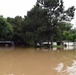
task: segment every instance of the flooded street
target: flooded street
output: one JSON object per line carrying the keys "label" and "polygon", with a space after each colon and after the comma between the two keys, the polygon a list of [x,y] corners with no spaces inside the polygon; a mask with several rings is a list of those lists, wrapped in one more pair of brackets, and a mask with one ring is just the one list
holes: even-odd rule
{"label": "flooded street", "polygon": [[55,50],[42,49],[26,48],[15,48],[13,49],[9,48],[11,49],[6,48],[2,48],[1,50],[0,48],[0,75],[76,75],[76,50],[61,50],[63,49]]}

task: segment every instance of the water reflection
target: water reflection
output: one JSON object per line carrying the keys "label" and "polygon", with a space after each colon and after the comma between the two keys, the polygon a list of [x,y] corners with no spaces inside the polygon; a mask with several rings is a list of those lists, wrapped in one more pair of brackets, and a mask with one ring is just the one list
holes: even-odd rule
{"label": "water reflection", "polygon": [[68,46],[63,48],[65,49],[63,50],[72,50],[76,49],[76,47],[74,46]]}
{"label": "water reflection", "polygon": [[36,50],[41,50],[45,51],[54,50],[52,51],[61,50],[75,50],[76,48],[76,46],[68,46],[64,47],[59,47],[61,48],[53,47],[52,49],[50,48],[51,49],[41,48],[36,48]]}
{"label": "water reflection", "polygon": [[62,75],[66,74],[67,75],[76,75],[76,60],[73,60],[73,62],[71,66],[66,66],[66,68],[67,69],[63,69],[63,68],[65,65],[62,63],[58,64],[57,67],[54,68],[54,70],[58,70],[56,71],[62,73]]}
{"label": "water reflection", "polygon": [[75,50],[76,48],[76,46],[65,46],[67,47],[57,48],[53,48],[53,50],[57,50],[61,49],[66,50]]}
{"label": "water reflection", "polygon": [[0,50],[8,50],[6,51],[10,50],[14,50],[15,47],[0,47]]}

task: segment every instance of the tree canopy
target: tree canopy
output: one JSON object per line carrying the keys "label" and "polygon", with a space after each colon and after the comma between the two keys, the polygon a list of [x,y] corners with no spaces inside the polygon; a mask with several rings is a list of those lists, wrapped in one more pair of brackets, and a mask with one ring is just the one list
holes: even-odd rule
{"label": "tree canopy", "polygon": [[0,40],[10,40],[14,41],[16,45],[30,45],[37,46],[37,43],[48,42],[47,48],[48,47],[50,47],[49,42],[51,42],[51,49],[53,46],[53,41],[62,41],[64,40],[75,41],[76,37],[75,36],[76,32],[75,34],[76,30],[75,29],[73,30],[71,29],[72,25],[70,22],[74,17],[75,8],[76,7],[72,6],[66,10],[65,9],[63,0],[37,0],[36,4],[29,12],[28,10],[26,17],[25,15],[23,19],[21,16],[16,16],[13,18],[10,17],[4,18],[1,16],[0,17]]}
{"label": "tree canopy", "polygon": [[12,25],[5,20],[1,15],[0,18],[0,40],[3,41],[12,40],[13,33],[13,29]]}
{"label": "tree canopy", "polygon": [[[63,0],[37,0],[36,5],[35,4],[34,8],[31,9],[27,14],[27,18],[25,16],[25,19],[27,19],[26,22],[24,24],[26,30],[26,34],[28,32],[32,34],[32,38],[30,38],[34,41],[35,45],[37,41],[48,41],[48,46],[50,41],[51,41],[51,48],[52,46],[52,45],[54,37],[56,37],[57,34],[60,33],[61,29],[61,27],[65,26],[64,27],[67,29],[71,29],[69,27],[71,26],[69,25],[71,24],[67,23],[67,21],[70,22],[74,17],[74,13],[75,9],[74,6],[71,7],[66,10],[65,9],[63,4]],[[64,26],[64,22],[66,25]],[[63,32],[65,30],[64,28]],[[68,25],[66,24],[70,24]],[[62,35],[58,35],[60,36]],[[61,23],[63,24],[60,24]]]}

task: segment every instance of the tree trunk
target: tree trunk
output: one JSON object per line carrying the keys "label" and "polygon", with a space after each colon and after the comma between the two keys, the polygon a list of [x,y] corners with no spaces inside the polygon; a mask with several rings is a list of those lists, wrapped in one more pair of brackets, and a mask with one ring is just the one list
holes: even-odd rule
{"label": "tree trunk", "polygon": [[51,36],[51,50],[53,47],[53,36]]}
{"label": "tree trunk", "polygon": [[49,40],[48,38],[48,42],[47,47],[50,48]]}
{"label": "tree trunk", "polygon": [[37,47],[37,41],[34,41],[34,47]]}

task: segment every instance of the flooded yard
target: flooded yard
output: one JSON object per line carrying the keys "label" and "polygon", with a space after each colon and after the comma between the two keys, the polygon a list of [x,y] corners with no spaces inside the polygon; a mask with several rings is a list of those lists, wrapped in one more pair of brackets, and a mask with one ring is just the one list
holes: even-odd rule
{"label": "flooded yard", "polygon": [[46,49],[42,49],[26,48],[12,48],[14,49],[8,48],[0,48],[0,75],[76,75],[76,51],[75,49],[71,50],[65,50],[61,49],[57,50]]}

